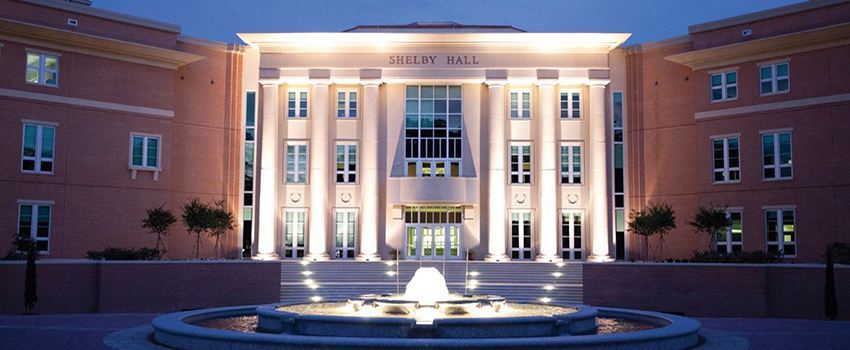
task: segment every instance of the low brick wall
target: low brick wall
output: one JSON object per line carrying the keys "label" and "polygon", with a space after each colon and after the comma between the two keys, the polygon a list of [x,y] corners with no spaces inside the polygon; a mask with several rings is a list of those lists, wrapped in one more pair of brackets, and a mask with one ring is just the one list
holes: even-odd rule
{"label": "low brick wall", "polygon": [[[280,263],[256,261],[155,261],[133,262],[70,260],[43,260],[37,262],[38,296],[35,312],[40,314],[59,313],[97,313],[145,312],[158,313],[211,307],[271,303],[280,301]],[[0,262],[0,314],[18,314],[23,312],[25,262]]]}
{"label": "low brick wall", "polygon": [[[824,319],[824,292],[825,270],[824,265],[802,264],[773,264],[769,265],[731,264],[639,263],[585,263],[583,267],[584,303],[596,306],[619,307],[675,313],[696,317],[744,317],[759,318],[763,317]],[[850,266],[836,266],[835,271],[837,298],[839,302],[839,318],[850,319]]]}

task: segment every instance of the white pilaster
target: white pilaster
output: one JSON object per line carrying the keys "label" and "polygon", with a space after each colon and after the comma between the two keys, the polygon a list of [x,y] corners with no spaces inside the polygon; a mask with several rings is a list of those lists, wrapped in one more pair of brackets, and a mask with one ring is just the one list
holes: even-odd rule
{"label": "white pilaster", "polygon": [[275,250],[275,244],[277,205],[277,194],[279,150],[278,128],[279,118],[278,110],[279,88],[279,82],[263,83],[263,109],[261,141],[260,178],[260,188],[259,215],[257,228],[258,250],[257,258],[268,259],[277,257]]}
{"label": "white pilaster", "polygon": [[556,116],[555,81],[538,81],[539,101],[538,107],[539,113],[539,147],[540,151],[539,164],[539,182],[538,187],[539,191],[540,231],[540,249],[537,261],[543,261],[552,262],[561,260],[558,249],[557,187],[557,148],[556,131],[558,126]]}
{"label": "white pilaster", "polygon": [[591,256],[588,257],[588,261],[612,261],[609,252],[609,217],[608,213],[607,138],[605,123],[605,94],[607,81],[589,83],[590,93],[589,106],[590,138],[589,142],[590,182],[590,204]]}
{"label": "white pilaster", "polygon": [[309,252],[305,259],[310,260],[328,260],[326,241],[327,237],[328,199],[328,152],[329,116],[328,107],[329,103],[328,98],[329,81],[312,81],[309,118],[311,118],[310,161],[310,181],[309,185],[310,193]]}
{"label": "white pilaster", "polygon": [[379,106],[379,87],[380,81],[373,81],[363,82],[362,107],[362,133],[360,157],[361,161],[360,168],[361,206],[360,253],[356,260],[371,261],[381,260],[378,251],[378,221],[379,217],[378,200],[379,193],[378,184],[378,128]]}
{"label": "white pilaster", "polygon": [[507,261],[511,259],[506,255],[506,209],[505,196],[506,178],[505,160],[506,156],[505,113],[505,98],[504,91],[505,81],[488,82],[489,116],[489,189],[488,254],[484,259],[488,261]]}

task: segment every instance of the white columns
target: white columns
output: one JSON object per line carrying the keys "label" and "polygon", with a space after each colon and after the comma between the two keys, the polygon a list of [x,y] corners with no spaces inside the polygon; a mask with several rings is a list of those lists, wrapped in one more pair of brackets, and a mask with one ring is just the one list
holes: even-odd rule
{"label": "white columns", "polygon": [[328,155],[328,136],[329,132],[328,109],[328,81],[312,82],[310,104],[311,131],[310,148],[309,153],[311,158],[310,163],[310,181],[309,185],[310,195],[309,242],[309,252],[305,259],[312,260],[325,260],[329,258],[326,247],[328,203],[328,190],[329,186],[328,179],[329,166]]}
{"label": "white columns", "polygon": [[552,262],[561,260],[558,253],[558,234],[557,185],[557,154],[558,147],[556,137],[557,124],[555,91],[554,82],[539,82],[539,105],[539,146],[540,151],[539,164],[539,185],[540,235],[540,249],[537,261],[543,261]]}
{"label": "white columns", "polygon": [[489,115],[489,189],[488,254],[484,259],[488,261],[506,261],[510,260],[506,253],[506,212],[505,193],[507,184],[506,177],[505,160],[506,156],[505,115],[504,81],[498,82],[488,82]]}
{"label": "white columns", "polygon": [[259,215],[257,228],[258,250],[257,257],[263,259],[276,258],[275,245],[277,202],[277,185],[279,181],[278,163],[279,157],[278,123],[279,119],[278,111],[279,83],[263,83],[263,111],[261,141],[260,180],[260,188]]}
{"label": "white columns", "polygon": [[356,260],[372,261],[381,260],[378,251],[378,220],[379,216],[378,199],[379,194],[378,185],[378,128],[379,106],[379,81],[363,83],[362,105],[362,133],[360,157],[361,161],[360,167],[361,171],[360,179],[361,187],[361,201],[362,205],[360,215],[361,224],[360,237],[360,253]]}
{"label": "white columns", "polygon": [[609,252],[609,228],[607,160],[607,136],[605,124],[605,86],[608,82],[590,83],[589,114],[590,129],[589,150],[590,174],[589,178],[590,184],[590,202],[591,256],[588,257],[588,261],[612,261]]}

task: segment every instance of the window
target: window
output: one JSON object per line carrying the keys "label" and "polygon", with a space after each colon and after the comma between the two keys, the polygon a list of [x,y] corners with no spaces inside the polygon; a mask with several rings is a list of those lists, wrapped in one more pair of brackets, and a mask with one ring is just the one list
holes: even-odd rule
{"label": "window", "polygon": [[776,93],[787,93],[790,89],[789,65],[786,61],[785,63],[780,63],[762,66],[759,67],[760,77],[760,95],[768,95]]}
{"label": "window", "polygon": [[32,53],[27,53],[26,78],[27,83],[51,86],[58,86],[59,66],[59,58],[56,56],[46,54]]}
{"label": "window", "polygon": [[160,152],[160,136],[156,135],[131,134],[131,154],[130,167],[135,169],[160,170]]}
{"label": "window", "polygon": [[19,208],[18,234],[22,236],[30,236],[34,241],[38,250],[43,253],[49,253],[50,249],[49,239],[50,237],[51,205],[46,204],[26,203],[20,203]]}
{"label": "window", "polygon": [[532,256],[531,245],[531,213],[527,211],[516,211],[510,213],[511,221],[511,259],[518,260],[530,260]]}
{"label": "window", "polygon": [[580,93],[577,91],[560,91],[560,117],[563,119],[577,119],[581,118],[580,111]]}
{"label": "window", "polygon": [[716,232],[716,237],[717,251],[721,253],[727,253],[741,252],[743,247],[742,242],[743,235],[742,228],[742,212],[739,210],[731,210],[726,213],[731,222],[731,225]]}
{"label": "window", "polygon": [[781,254],[787,257],[792,257],[796,256],[796,238],[795,213],[794,209],[773,209],[765,211],[767,252],[772,253]]}
{"label": "window", "polygon": [[463,207],[432,206],[406,206],[404,210],[405,230],[405,257],[417,259],[459,259],[461,255],[461,229],[463,221]]}
{"label": "window", "polygon": [[737,99],[738,95],[737,78],[737,74],[736,70],[731,72],[727,72],[715,74],[712,74],[710,78],[711,84],[711,102],[717,101],[732,100]]}
{"label": "window", "polygon": [[531,184],[531,145],[526,143],[511,143],[510,148],[511,184]]}
{"label": "window", "polygon": [[624,123],[623,92],[612,92],[612,114],[613,146],[613,187],[614,221],[615,233],[614,231],[615,255],[616,259],[626,259],[626,245],[627,243],[625,231],[626,214],[625,205],[624,156]]}
{"label": "window", "polygon": [[254,173],[255,159],[254,155],[255,143],[256,91],[248,91],[246,94],[244,154],[243,202],[242,252],[243,258],[250,258],[251,256],[253,229],[254,182]]}
{"label": "window", "polygon": [[32,124],[24,124],[22,152],[22,172],[34,173],[53,174],[54,165],[55,127],[51,126]]}
{"label": "window", "polygon": [[736,137],[734,138],[721,138],[712,140],[713,154],[713,183],[740,182],[739,139]]}
{"label": "window", "polygon": [[531,117],[530,108],[530,90],[512,90],[510,93],[510,119],[528,119]]}
{"label": "window", "polygon": [[562,213],[561,234],[561,242],[562,258],[565,260],[579,260],[583,259],[582,241],[583,235],[582,212],[576,211],[568,211]]}
{"label": "window", "polygon": [[353,259],[355,256],[356,228],[356,211],[336,211],[336,218],[335,241],[335,257],[338,259]]}
{"label": "window", "polygon": [[285,220],[284,233],[285,237],[283,250],[285,258],[303,258],[305,250],[305,229],[306,211],[302,210],[287,210],[285,213]]}
{"label": "window", "polygon": [[307,144],[287,144],[286,153],[286,183],[307,183]]}
{"label": "window", "polygon": [[289,89],[288,93],[287,106],[287,116],[290,118],[307,118],[308,114],[307,111],[308,95],[308,91],[305,89]]}
{"label": "window", "polygon": [[462,148],[461,144],[462,128],[462,93],[461,86],[406,86],[405,145],[406,171],[408,177],[461,177]]}
{"label": "window", "polygon": [[339,89],[337,99],[337,118],[357,118],[357,99],[358,93],[356,89]]}
{"label": "window", "polygon": [[780,133],[772,133],[762,134],[763,166],[763,177],[765,180],[778,179],[790,179],[793,175],[792,163],[791,136],[791,132],[784,132]]}
{"label": "window", "polygon": [[581,167],[581,146],[577,144],[561,144],[561,184],[582,184]]}
{"label": "window", "polygon": [[336,149],[336,183],[356,183],[356,178],[357,150],[357,146],[353,144],[337,144]]}

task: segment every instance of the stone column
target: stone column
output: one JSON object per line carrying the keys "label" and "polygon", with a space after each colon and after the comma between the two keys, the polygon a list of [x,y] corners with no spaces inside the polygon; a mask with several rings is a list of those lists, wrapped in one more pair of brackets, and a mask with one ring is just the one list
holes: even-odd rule
{"label": "stone column", "polygon": [[538,81],[539,101],[538,107],[539,147],[540,151],[539,160],[539,180],[538,188],[539,192],[540,230],[540,249],[537,261],[543,261],[552,262],[561,260],[558,251],[558,213],[556,196],[558,192],[557,165],[558,144],[556,138],[556,131],[558,127],[556,115],[555,80]]}
{"label": "stone column", "polygon": [[278,130],[279,116],[278,112],[279,82],[264,83],[263,82],[263,108],[261,142],[260,174],[259,195],[259,213],[257,229],[258,251],[257,257],[263,259],[277,258],[275,241],[278,206],[277,201],[277,186],[279,182],[279,147]]}
{"label": "stone column", "polygon": [[488,89],[489,111],[489,189],[488,254],[485,258],[486,261],[507,261],[511,259],[506,254],[506,212],[505,193],[507,184],[506,179],[506,144],[505,125],[506,121],[505,110],[505,100],[504,89],[506,80],[487,81]]}
{"label": "stone column", "polygon": [[607,154],[608,149],[605,116],[605,94],[607,81],[590,83],[589,114],[590,131],[588,159],[590,166],[589,172],[590,196],[590,204],[591,254],[587,261],[612,261],[609,252],[609,226]]}
{"label": "stone column", "polygon": [[310,103],[311,135],[309,148],[310,162],[309,186],[310,192],[309,249],[305,260],[327,260],[329,257],[326,244],[328,217],[328,190],[330,185],[328,181],[329,164],[328,155],[329,150],[328,145],[329,124],[328,97],[329,82],[325,80],[311,81]]}
{"label": "stone column", "polygon": [[360,158],[360,169],[361,207],[360,218],[361,222],[360,237],[360,253],[356,260],[371,261],[381,260],[378,251],[378,228],[379,214],[378,202],[379,198],[378,179],[378,129],[379,107],[379,90],[380,80],[363,81],[363,91],[361,104],[362,132]]}

